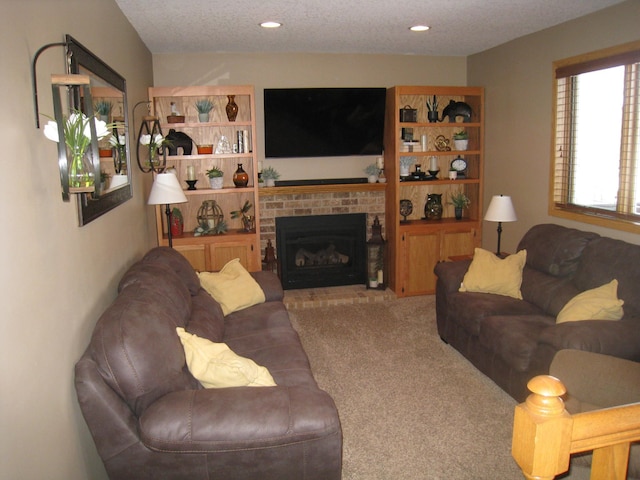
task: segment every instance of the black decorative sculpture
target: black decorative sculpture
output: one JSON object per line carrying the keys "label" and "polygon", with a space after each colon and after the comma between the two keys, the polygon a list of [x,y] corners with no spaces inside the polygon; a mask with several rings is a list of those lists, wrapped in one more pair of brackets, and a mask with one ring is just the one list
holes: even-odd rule
{"label": "black decorative sculpture", "polygon": [[183,132],[178,132],[174,129],[171,129],[165,139],[170,142],[167,147],[170,156],[174,156],[178,155],[178,148],[183,148],[183,155],[192,155],[193,141],[188,135]]}
{"label": "black decorative sculpture", "polygon": [[447,106],[443,109],[442,116],[439,121],[444,121],[445,117],[449,117],[449,122],[453,124],[456,120],[456,117],[460,116],[463,117],[463,122],[467,123],[471,121],[472,109],[467,103],[463,102],[458,102],[451,100]]}

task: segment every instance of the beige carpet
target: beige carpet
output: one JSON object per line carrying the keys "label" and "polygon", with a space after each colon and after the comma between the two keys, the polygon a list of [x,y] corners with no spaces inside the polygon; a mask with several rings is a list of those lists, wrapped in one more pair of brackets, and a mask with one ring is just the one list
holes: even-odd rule
{"label": "beige carpet", "polygon": [[515,401],[479,372],[458,353],[439,339],[435,324],[435,304],[433,295],[393,300],[384,304],[377,303],[290,310],[292,321],[299,333],[309,356],[315,376],[320,386],[332,395],[337,405],[342,423],[344,441],[343,480],[465,480],[503,480],[524,478],[510,455],[512,419]]}

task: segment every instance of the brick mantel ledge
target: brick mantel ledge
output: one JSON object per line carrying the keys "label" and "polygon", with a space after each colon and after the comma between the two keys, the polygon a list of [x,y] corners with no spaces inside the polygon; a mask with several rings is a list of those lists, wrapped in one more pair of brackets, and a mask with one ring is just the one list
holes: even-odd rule
{"label": "brick mantel ledge", "polygon": [[259,189],[259,196],[276,195],[290,195],[310,193],[324,193],[370,191],[383,191],[387,188],[385,183],[357,183],[353,184],[333,184],[311,185],[290,186],[276,187],[264,187]]}

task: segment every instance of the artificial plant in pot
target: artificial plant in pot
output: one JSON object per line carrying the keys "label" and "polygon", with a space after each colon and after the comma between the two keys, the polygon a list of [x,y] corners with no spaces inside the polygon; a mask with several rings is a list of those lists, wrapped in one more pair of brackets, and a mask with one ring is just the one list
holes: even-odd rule
{"label": "artificial plant in pot", "polygon": [[465,130],[461,130],[454,133],[453,137],[456,150],[462,151],[467,150],[468,144],[468,134]]}
{"label": "artificial plant in pot", "polygon": [[108,122],[108,118],[110,113],[112,109],[112,103],[106,100],[97,101],[94,105],[94,110],[99,118],[104,122]]}
{"label": "artificial plant in pot", "polygon": [[271,187],[275,186],[275,181],[280,178],[280,174],[277,170],[270,166],[267,167],[262,170],[262,178],[264,179],[266,187]]}
{"label": "artificial plant in pot", "polygon": [[364,170],[367,175],[368,181],[370,183],[376,183],[378,179],[378,175],[379,171],[377,165],[372,163],[367,166]]}
{"label": "artificial plant in pot", "polygon": [[231,219],[241,218],[243,226],[243,231],[248,232],[252,232],[255,227],[255,221],[254,217],[247,214],[253,205],[247,200],[243,206],[240,210],[231,211]]}
{"label": "artificial plant in pot", "polygon": [[469,198],[461,191],[450,194],[450,202],[454,207],[455,214],[455,218],[458,220],[462,219],[463,209],[469,206],[470,202]]}
{"label": "artificial plant in pot", "polygon": [[203,99],[196,101],[195,106],[198,112],[199,122],[209,122],[210,111],[213,109],[213,103],[208,99]]}
{"label": "artificial plant in pot", "polygon": [[206,171],[206,174],[209,178],[210,185],[212,189],[223,189],[223,171],[214,165],[212,168]]}
{"label": "artificial plant in pot", "polygon": [[170,218],[170,224],[171,232],[172,236],[182,236],[184,229],[184,222],[182,214],[178,207],[173,207]]}

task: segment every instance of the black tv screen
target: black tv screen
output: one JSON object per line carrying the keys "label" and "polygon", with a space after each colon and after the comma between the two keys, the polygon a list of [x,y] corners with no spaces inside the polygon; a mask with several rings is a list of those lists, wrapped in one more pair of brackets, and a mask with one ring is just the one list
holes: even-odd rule
{"label": "black tv screen", "polygon": [[265,140],[265,157],[270,158],[345,156],[358,155],[381,155],[383,150],[383,136],[386,88],[293,88],[291,89],[264,89]]}

